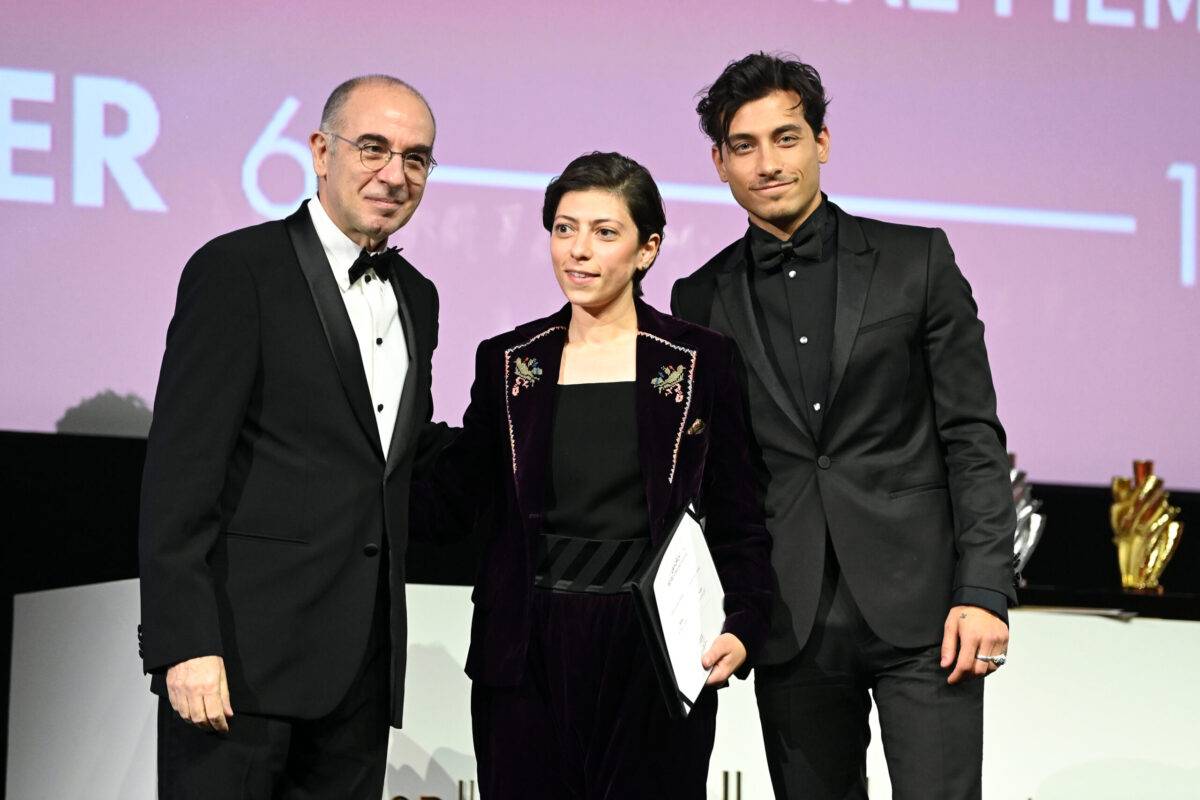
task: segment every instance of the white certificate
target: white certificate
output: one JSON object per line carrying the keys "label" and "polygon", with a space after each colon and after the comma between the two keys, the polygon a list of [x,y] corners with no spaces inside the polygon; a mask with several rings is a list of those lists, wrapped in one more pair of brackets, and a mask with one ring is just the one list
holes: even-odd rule
{"label": "white certificate", "polygon": [[725,618],[723,605],[724,593],[701,526],[691,514],[684,514],[679,526],[666,547],[653,583],[654,595],[664,640],[683,708],[686,714],[704,687],[709,671],[702,666],[702,657],[722,631]]}

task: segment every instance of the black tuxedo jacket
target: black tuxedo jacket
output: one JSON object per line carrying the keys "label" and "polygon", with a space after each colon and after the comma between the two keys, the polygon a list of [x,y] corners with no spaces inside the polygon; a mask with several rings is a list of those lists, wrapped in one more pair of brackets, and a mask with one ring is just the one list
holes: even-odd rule
{"label": "black tuxedo jacket", "polygon": [[[531,624],[530,605],[535,570],[534,545],[542,524],[550,459],[555,390],[570,317],[569,305],[558,312],[481,343],[477,351],[475,378],[461,436],[437,458],[434,481],[414,484],[413,524],[434,529],[444,536],[460,535],[477,518],[487,546],[473,596],[474,612],[467,672],[474,680],[493,686],[516,686],[524,673]],[[737,635],[754,659],[766,634],[770,604],[769,541],[750,466],[741,393],[737,389],[731,342],[714,332],[662,314],[638,300],[638,337],[636,347],[636,406],[638,449],[652,542],[659,545],[690,500],[707,516],[705,532],[725,592],[726,630]]]}
{"label": "black tuxedo jacket", "polygon": [[746,243],[740,239],[673,287],[672,312],[731,336],[741,351],[757,466],[764,472],[767,525],[773,539],[772,561],[778,596],[762,661],[776,664],[794,656],[809,638],[820,593],[827,531],[845,578],[873,632],[898,647],[920,647],[938,642],[952,600],[983,588],[1015,602],[1012,565],[1015,518],[1003,430],[997,418],[995,396],[976,305],[942,230],[896,225],[852,216],[829,204],[838,221],[837,302],[828,399],[818,439],[769,361],[751,304]]}
{"label": "black tuxedo jacket", "polygon": [[404,261],[393,278],[410,360],[388,456],[385,460],[357,342],[337,285],[305,206],[289,217],[223,235],[203,246],[184,267],[160,375],[144,473],[139,534],[143,662],[156,692],[164,693],[162,675],[171,664],[202,655],[224,656],[234,711],[311,718],[329,713],[342,698],[363,661],[381,568],[389,571],[393,725],[401,722],[406,649],[405,572],[410,472],[417,454],[434,448],[438,428],[431,426],[430,359],[436,346],[438,297],[434,285]]}

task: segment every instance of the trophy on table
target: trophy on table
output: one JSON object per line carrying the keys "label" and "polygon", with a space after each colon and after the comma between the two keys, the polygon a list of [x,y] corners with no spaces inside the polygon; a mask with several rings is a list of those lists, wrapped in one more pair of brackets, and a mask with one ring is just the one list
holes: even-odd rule
{"label": "trophy on table", "polygon": [[1169,496],[1159,476],[1155,475],[1153,460],[1133,461],[1133,479],[1117,475],[1112,481],[1113,502],[1110,511],[1110,521],[1117,551],[1123,589],[1130,592],[1162,593],[1159,579],[1177,548],[1183,531],[1183,523],[1176,519],[1180,509],[1169,504]]}
{"label": "trophy on table", "polygon": [[1024,579],[1020,576],[1045,530],[1046,516],[1038,512],[1042,505],[1041,501],[1032,498],[1026,473],[1016,468],[1016,455],[1009,452],[1010,468],[1010,476],[1017,519],[1017,524],[1014,536],[1014,573],[1019,585],[1024,585]]}

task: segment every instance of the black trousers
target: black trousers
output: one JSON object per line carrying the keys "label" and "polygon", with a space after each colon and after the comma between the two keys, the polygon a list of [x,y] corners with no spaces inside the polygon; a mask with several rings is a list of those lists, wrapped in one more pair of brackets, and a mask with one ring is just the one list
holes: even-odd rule
{"label": "black trousers", "polygon": [[671,720],[648,658],[630,594],[599,595],[534,589],[533,630],[523,683],[507,689],[474,684],[472,695],[473,732],[482,800],[629,800],[646,799],[703,800],[714,734],[717,703],[715,690],[707,688],[686,720]]}
{"label": "black trousers", "polygon": [[983,681],[974,678],[950,687],[946,682],[949,672],[940,668],[940,642],[918,649],[897,648],[883,641],[869,629],[832,556],[827,560],[816,624],[800,655],[781,665],[756,668],[755,685],[769,769],[776,797],[782,800],[867,800],[866,753],[870,738],[869,718],[872,692],[879,711],[881,733],[895,800],[962,800],[981,797]]}
{"label": "black trousers", "polygon": [[311,721],[237,713],[237,697],[231,698],[235,715],[229,721],[229,734],[205,731],[181,719],[164,696],[158,700],[158,796],[160,800],[326,800],[380,800],[383,790],[389,734],[390,650],[387,628],[387,591],[381,587],[362,667],[344,698],[330,714]]}

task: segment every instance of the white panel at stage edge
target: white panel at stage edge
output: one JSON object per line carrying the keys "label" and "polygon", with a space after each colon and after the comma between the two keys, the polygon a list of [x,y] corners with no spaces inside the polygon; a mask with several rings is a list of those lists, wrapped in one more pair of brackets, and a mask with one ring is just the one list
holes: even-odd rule
{"label": "white panel at stage edge", "polygon": [[[990,800],[1095,800],[1141,798],[1192,800],[1200,795],[1200,702],[1194,690],[1195,665],[1200,664],[1200,623],[1147,620],[1124,621],[1018,609],[1014,614],[1010,664],[988,682],[986,698],[984,796]],[[135,650],[138,604],[136,580],[15,596],[7,787],[9,800],[88,797],[154,800],[155,703]],[[392,732],[386,781],[386,798],[478,799],[469,722],[469,682],[463,672],[470,616],[469,588],[409,586],[410,641],[405,730]],[[737,681],[722,693],[708,795],[711,800],[737,800],[740,774],[741,800],[770,800],[771,795],[751,683]],[[867,760],[871,800],[887,800],[891,795],[873,714],[873,744]]]}

